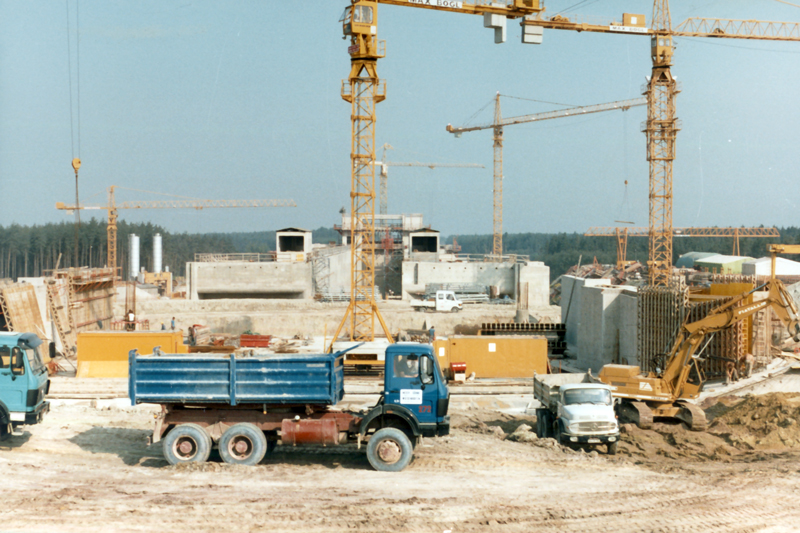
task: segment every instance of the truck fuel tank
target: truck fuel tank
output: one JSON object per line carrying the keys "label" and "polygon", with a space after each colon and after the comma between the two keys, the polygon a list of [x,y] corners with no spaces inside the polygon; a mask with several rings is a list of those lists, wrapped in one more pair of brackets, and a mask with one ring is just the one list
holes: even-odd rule
{"label": "truck fuel tank", "polygon": [[293,419],[283,419],[281,426],[281,445],[337,445],[347,443],[347,432],[339,432],[336,420],[332,419],[301,419],[297,417]]}

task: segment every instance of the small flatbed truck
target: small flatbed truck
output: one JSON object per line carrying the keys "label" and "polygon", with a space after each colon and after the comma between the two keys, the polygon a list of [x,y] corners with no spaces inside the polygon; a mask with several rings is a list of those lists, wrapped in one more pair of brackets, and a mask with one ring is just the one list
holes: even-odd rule
{"label": "small flatbed truck", "polygon": [[0,336],[0,441],[11,437],[14,428],[23,425],[32,425],[41,422],[50,405],[45,399],[48,392],[50,383],[47,370],[39,350],[43,343],[35,333],[24,333],[2,332]]}
{"label": "small flatbed truck", "polygon": [[620,435],[618,422],[615,415],[611,387],[600,382],[589,373],[581,374],[563,374],[534,375],[534,396],[542,406],[536,411],[537,421],[537,436],[541,438],[555,438],[559,443],[567,446],[576,444],[607,445],[607,454],[616,455]]}
{"label": "small flatbed truck", "polygon": [[449,391],[431,346],[417,343],[396,343],[386,347],[384,389],[377,404],[367,411],[358,413],[335,408],[344,396],[344,351],[328,354],[197,355],[168,354],[140,355],[133,349],[129,354],[129,396],[133,405],[144,403],[161,404],[150,442],[163,442],[163,454],[170,464],[206,461],[215,444],[223,461],[230,464],[256,465],[279,444],[336,446],[366,443],[366,455],[373,468],[382,471],[401,471],[411,462],[415,445],[422,438],[449,435]]}
{"label": "small flatbed truck", "polygon": [[416,311],[458,312],[463,309],[463,302],[457,298],[454,292],[449,290],[438,290],[433,298],[427,299],[412,299],[410,304]]}

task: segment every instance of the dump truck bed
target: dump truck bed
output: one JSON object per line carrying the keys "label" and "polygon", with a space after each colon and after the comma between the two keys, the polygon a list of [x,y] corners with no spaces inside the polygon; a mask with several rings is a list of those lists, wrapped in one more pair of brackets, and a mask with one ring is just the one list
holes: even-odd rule
{"label": "dump truck bed", "polygon": [[295,405],[299,404],[330,405],[338,403],[344,396],[343,351],[332,354],[267,354],[256,356],[237,356],[229,354],[182,355],[178,354],[140,355],[134,350],[129,353],[129,396],[133,405],[141,403],[180,404],[225,404],[234,406],[241,404]]}
{"label": "dump truck bed", "polygon": [[564,373],[562,374],[552,374],[534,375],[534,398],[538,400],[544,407],[551,409],[556,409],[561,385],[567,384],[590,383],[601,383],[589,373]]}

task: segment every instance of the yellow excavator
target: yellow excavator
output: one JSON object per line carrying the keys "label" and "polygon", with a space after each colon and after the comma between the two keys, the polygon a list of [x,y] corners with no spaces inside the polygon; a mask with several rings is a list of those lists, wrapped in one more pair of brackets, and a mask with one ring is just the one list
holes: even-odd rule
{"label": "yellow excavator", "polygon": [[[644,429],[650,428],[655,417],[679,419],[684,422],[693,430],[700,431],[706,429],[706,419],[704,411],[689,401],[698,397],[706,380],[699,363],[699,356],[696,352],[706,336],[722,330],[743,320],[768,307],[773,310],[796,340],[800,339],[800,324],[798,320],[798,310],[784,285],[775,275],[776,255],[781,254],[800,254],[800,245],[769,245],[768,249],[772,258],[771,278],[766,283],[738,296],[714,309],[704,319],[683,324],[670,352],[667,356],[664,371],[642,374],[638,366],[609,364],[604,366],[598,376],[599,380],[612,387],[614,397],[619,399],[617,410],[622,422],[634,423]],[[740,305],[750,294],[763,288],[767,290],[767,298],[750,304]]]}

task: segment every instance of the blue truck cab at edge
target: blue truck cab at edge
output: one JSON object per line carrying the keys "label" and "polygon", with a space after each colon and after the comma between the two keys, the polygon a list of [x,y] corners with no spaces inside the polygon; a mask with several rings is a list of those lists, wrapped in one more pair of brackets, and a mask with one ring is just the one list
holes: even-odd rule
{"label": "blue truck cab at edge", "polygon": [[40,350],[43,345],[42,341],[33,333],[18,333],[0,332],[0,440],[10,437],[13,427],[25,424],[31,425],[40,422],[44,414],[49,411],[49,402],[45,401],[50,383]]}

